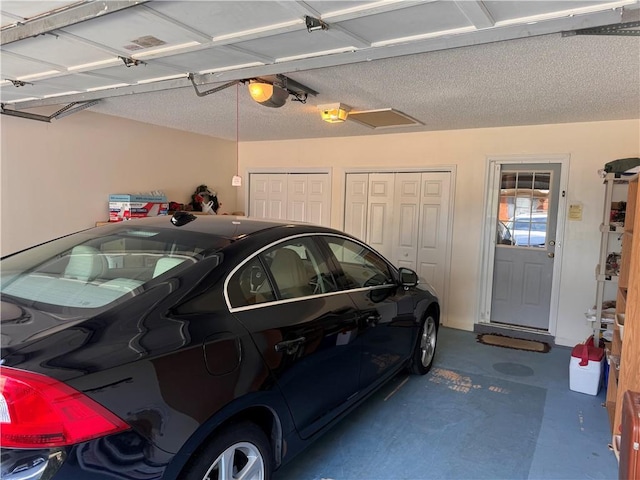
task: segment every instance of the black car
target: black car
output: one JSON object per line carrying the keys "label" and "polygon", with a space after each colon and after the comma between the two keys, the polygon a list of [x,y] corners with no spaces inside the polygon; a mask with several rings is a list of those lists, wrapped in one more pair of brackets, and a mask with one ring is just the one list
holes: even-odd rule
{"label": "black car", "polygon": [[434,358],[439,320],[438,298],[428,285],[418,285],[417,273],[405,268],[397,269],[361,241],[333,229],[309,225],[270,222],[230,216],[203,216],[180,212],[173,216],[127,221],[72,234],[1,259],[0,476],[5,480],[30,479],[264,479],[403,368],[417,374],[428,373]]}

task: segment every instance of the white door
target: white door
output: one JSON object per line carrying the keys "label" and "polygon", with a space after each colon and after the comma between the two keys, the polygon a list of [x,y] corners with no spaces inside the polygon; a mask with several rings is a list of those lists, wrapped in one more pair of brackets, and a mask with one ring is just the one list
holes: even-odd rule
{"label": "white door", "polygon": [[249,216],[259,218],[286,220],[314,223],[329,226],[330,222],[330,208],[331,196],[329,175],[322,173],[305,174],[301,173],[251,173],[249,179]]}
{"label": "white door", "polygon": [[368,173],[346,174],[345,220],[344,227],[345,231],[365,241],[386,257],[397,267],[407,267],[415,270],[422,279],[428,281],[439,293],[444,305],[447,294],[450,242],[450,206],[452,201],[451,172],[400,172],[396,173]]}
{"label": "white door", "polygon": [[373,173],[369,175],[368,200],[368,222],[366,242],[384,256],[389,259],[392,259],[393,249],[393,218],[395,175],[394,173]]}
{"label": "white door", "polygon": [[406,267],[417,271],[417,262],[419,238],[419,224],[421,201],[421,185],[422,174],[418,172],[413,173],[399,173],[395,174],[394,206],[396,211],[393,215],[392,230],[393,234],[392,247],[392,255],[388,258],[398,267]]}
{"label": "white door", "polygon": [[[330,226],[330,209],[331,199],[329,174],[306,174],[306,189],[307,193],[306,200],[305,216],[303,221],[325,226]],[[289,177],[295,177],[295,174]]]}
{"label": "white door", "polygon": [[250,177],[250,197],[249,201],[250,209],[250,215],[257,218],[286,219],[287,199],[287,174],[252,174]]}
{"label": "white door", "polygon": [[294,175],[287,175],[287,208],[286,219],[300,222],[305,221],[306,215],[308,191],[307,190],[307,175],[301,174]]}
{"label": "white door", "polygon": [[363,173],[361,174],[348,174],[346,184],[346,193],[344,230],[359,239],[366,242],[367,236],[368,202],[368,198],[369,174]]}
{"label": "white door", "polygon": [[553,278],[561,164],[540,164],[502,165],[500,173],[500,193],[497,216],[498,221],[496,235],[490,320],[492,322],[545,330],[549,330],[550,306]]}
{"label": "white door", "polygon": [[451,194],[451,174],[447,172],[431,172],[422,174],[421,179],[422,185],[420,203],[418,238],[417,266],[416,270],[418,275],[434,287],[444,298],[447,294],[448,265],[445,261],[449,256],[451,242],[449,237],[450,215],[450,205],[453,200]]}

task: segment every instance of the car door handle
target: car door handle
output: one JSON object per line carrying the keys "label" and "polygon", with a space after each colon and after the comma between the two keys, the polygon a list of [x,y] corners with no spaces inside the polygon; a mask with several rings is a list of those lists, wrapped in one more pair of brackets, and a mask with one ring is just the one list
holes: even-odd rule
{"label": "car door handle", "polygon": [[371,314],[364,317],[364,321],[367,325],[372,326],[376,326],[379,322],[381,318],[380,315],[375,315]]}
{"label": "car door handle", "polygon": [[283,341],[276,344],[275,347],[276,352],[281,352],[283,351],[288,354],[294,354],[299,347],[305,342],[306,338],[304,337],[300,337],[295,339]]}

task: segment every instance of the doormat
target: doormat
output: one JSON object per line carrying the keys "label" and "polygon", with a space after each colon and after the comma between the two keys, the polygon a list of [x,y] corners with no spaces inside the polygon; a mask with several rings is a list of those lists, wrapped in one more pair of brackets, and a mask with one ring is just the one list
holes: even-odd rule
{"label": "doormat", "polygon": [[519,339],[497,334],[481,334],[477,336],[477,342],[488,345],[521,350],[543,353],[547,353],[550,349],[550,345],[544,342],[529,340]]}

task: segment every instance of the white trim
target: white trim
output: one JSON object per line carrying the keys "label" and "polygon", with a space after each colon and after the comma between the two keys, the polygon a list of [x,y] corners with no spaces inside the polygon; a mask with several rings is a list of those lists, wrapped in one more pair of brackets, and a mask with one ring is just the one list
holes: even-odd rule
{"label": "white trim", "polygon": [[[532,163],[537,164],[559,163],[561,167],[556,228],[556,235],[555,256],[550,304],[548,333],[554,336],[557,329],[560,285],[567,206],[568,197],[566,193],[568,185],[570,160],[570,154],[538,155],[527,155],[487,156],[486,184],[486,190],[484,202],[484,230],[481,241],[480,286],[476,323],[490,324],[490,319],[494,257],[495,249],[495,227],[497,220],[497,207],[500,170],[503,165]],[[540,330],[531,329],[539,333]]]}
{"label": "white trim", "polygon": [[344,169],[345,175],[351,173],[414,173],[427,172],[431,173],[442,172],[451,172],[455,177],[457,165],[443,165],[436,167],[423,167],[395,168],[391,167],[387,168],[356,167]]}

